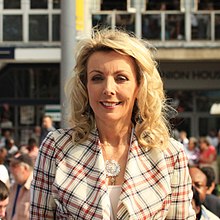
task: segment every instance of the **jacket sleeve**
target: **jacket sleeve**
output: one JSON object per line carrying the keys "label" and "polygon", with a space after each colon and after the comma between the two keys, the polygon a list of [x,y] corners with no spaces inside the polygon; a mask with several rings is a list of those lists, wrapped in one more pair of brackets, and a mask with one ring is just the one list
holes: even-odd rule
{"label": "jacket sleeve", "polygon": [[52,132],[50,132],[45,139],[42,144],[39,151],[38,157],[35,164],[34,173],[33,179],[31,187],[31,198],[30,215],[30,219],[36,220],[37,219],[56,219],[55,214],[56,206],[55,208],[55,203],[52,196],[52,185],[54,181],[55,175],[56,164],[55,163],[55,143]]}
{"label": "jacket sleeve", "polygon": [[171,199],[171,205],[166,219],[169,220],[181,220],[185,219],[190,220],[194,220],[196,219],[195,212],[192,207],[191,203],[193,195],[192,191],[191,178],[189,172],[188,165],[188,161],[183,148],[181,144],[180,143],[176,143],[178,148],[178,152],[177,156],[173,162],[174,162],[174,169],[173,174],[171,177],[171,188],[172,192]]}

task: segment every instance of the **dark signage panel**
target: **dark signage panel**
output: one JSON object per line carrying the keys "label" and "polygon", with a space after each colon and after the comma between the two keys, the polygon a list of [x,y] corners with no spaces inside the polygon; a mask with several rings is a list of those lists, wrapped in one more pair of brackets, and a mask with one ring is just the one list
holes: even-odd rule
{"label": "dark signage panel", "polygon": [[0,59],[14,59],[14,52],[15,48],[11,47],[0,47]]}

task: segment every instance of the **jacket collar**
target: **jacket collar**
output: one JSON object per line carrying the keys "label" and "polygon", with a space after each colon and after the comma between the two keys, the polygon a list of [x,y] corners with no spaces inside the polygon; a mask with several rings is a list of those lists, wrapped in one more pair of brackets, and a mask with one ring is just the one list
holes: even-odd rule
{"label": "jacket collar", "polygon": [[[124,219],[130,216],[135,218],[136,213],[140,213],[140,209],[143,208],[142,203],[145,203],[144,207],[146,207],[150,213],[151,207],[160,202],[171,192],[170,183],[170,179],[165,158],[163,152],[159,149],[149,149],[139,146],[135,133],[133,133],[131,139],[131,144],[128,157],[125,174],[125,178],[124,182],[122,186],[122,190],[118,206],[118,219]],[[105,183],[106,177],[104,167],[104,160],[101,151],[100,147],[98,146],[99,140],[98,132],[97,129],[91,132],[89,138],[90,145],[93,151],[96,152],[97,157],[95,167],[101,171],[104,175],[101,176],[102,180],[102,189],[107,192],[107,187]],[[110,202],[107,195],[105,198],[104,206],[101,208],[105,209],[110,207]],[[146,213],[146,209],[142,211]],[[90,144],[92,140],[93,144]],[[84,144],[88,146],[87,143]],[[109,213],[107,209],[107,213]]]}

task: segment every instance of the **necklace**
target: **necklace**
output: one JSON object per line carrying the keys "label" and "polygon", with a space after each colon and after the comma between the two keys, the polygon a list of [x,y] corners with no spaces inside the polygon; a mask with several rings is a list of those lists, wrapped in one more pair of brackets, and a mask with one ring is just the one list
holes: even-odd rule
{"label": "necklace", "polygon": [[116,180],[116,176],[120,173],[120,165],[117,161],[113,160],[106,160],[105,164],[105,168],[107,176],[108,177],[112,178],[110,180],[110,181],[112,185],[115,185]]}

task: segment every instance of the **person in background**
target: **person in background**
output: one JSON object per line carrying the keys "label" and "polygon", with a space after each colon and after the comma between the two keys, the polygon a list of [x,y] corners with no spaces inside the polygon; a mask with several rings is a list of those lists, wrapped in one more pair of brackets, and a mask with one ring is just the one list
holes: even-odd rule
{"label": "person in background", "polygon": [[28,154],[32,159],[33,161],[33,165],[35,162],[39,151],[39,147],[38,147],[35,139],[33,138],[29,138],[27,146],[22,146],[20,150],[20,152]]}
{"label": "person in background", "polygon": [[199,150],[197,146],[198,141],[197,140],[195,137],[190,137],[189,140],[188,146],[185,148],[186,154],[188,158],[189,167],[190,166],[199,166],[199,154],[200,154]]}
{"label": "person in background", "polygon": [[182,143],[185,148],[186,149],[187,149],[189,141],[188,137],[187,136],[187,132],[183,130],[182,131],[181,130],[179,134],[180,138],[179,136],[179,141]]}
{"label": "person in background", "polygon": [[40,146],[41,131],[41,127],[39,126],[35,126],[33,130],[33,132],[30,137],[30,138],[34,138],[36,141],[36,145],[39,146]]}
{"label": "person in background", "polygon": [[215,147],[217,150],[218,140],[217,133],[216,129],[211,129],[208,134],[207,137],[206,137],[210,144],[211,145]]}
{"label": "person in background", "polygon": [[[199,196],[201,204],[204,204],[206,198],[206,194],[208,189],[207,184],[207,178],[205,174],[204,174],[200,168],[194,167],[190,167],[189,170],[192,180],[193,187],[195,187],[199,194]],[[209,210],[211,213],[211,210],[203,205],[203,208],[205,208]],[[216,219],[219,219],[218,216],[214,215],[218,218]],[[215,214],[213,213],[212,213],[213,215]],[[211,220],[213,218],[209,219]]]}
{"label": "person in background", "polygon": [[6,165],[7,164],[7,160],[6,162],[7,158],[8,152],[6,148],[4,147],[0,147],[0,164],[2,164]]}
{"label": "person in background", "polygon": [[212,167],[202,167],[201,169],[204,174],[206,175],[207,179],[207,188],[208,186],[207,194],[214,194],[216,185],[215,176],[215,175],[214,171]]}
{"label": "person in background", "polygon": [[216,182],[219,182],[218,177],[218,171],[217,156],[217,152],[214,146],[210,145],[210,144],[206,137],[200,137],[199,142],[200,153],[199,162],[199,166],[200,168],[205,166],[206,167],[208,166],[213,168],[215,173],[216,178]]}
{"label": "person in background", "polygon": [[91,38],[80,41],[77,48],[75,72],[66,86],[66,93],[68,97],[70,129],[60,129],[50,132],[41,146],[36,163],[31,190],[31,219],[148,219],[173,219],[177,220],[188,219],[195,219],[195,213],[191,204],[192,195],[190,175],[188,171],[187,160],[182,144],[170,137],[168,121],[167,117],[171,107],[166,104],[162,81],[155,61],[150,50],[150,46],[140,39],[119,30],[104,29],[95,31]]}
{"label": "person in background", "polygon": [[219,220],[219,218],[210,211],[208,210],[202,205],[200,200],[199,193],[195,187],[192,188],[193,192],[193,196],[192,205],[196,213],[196,220]]}
{"label": "person in background", "polygon": [[42,120],[42,126],[41,131],[40,144],[41,144],[47,135],[50,131],[54,131],[55,129],[53,125],[53,121],[51,116],[49,115],[45,115]]}
{"label": "person in background", "polygon": [[7,207],[6,214],[7,219],[14,220],[29,220],[30,197],[30,187],[33,176],[33,162],[31,158],[26,154],[18,154],[10,159],[10,171],[13,177],[14,181],[10,189],[9,199],[9,203]]}
{"label": "person in background", "polygon": [[201,203],[203,203],[205,200],[207,189],[208,189],[207,184],[207,178],[205,174],[199,169],[201,168],[193,167],[189,167],[189,170],[192,181],[193,186],[196,188],[199,193]]}
{"label": "person in background", "polygon": [[0,220],[5,220],[6,213],[6,209],[9,202],[9,190],[5,183],[0,180]]}
{"label": "person in background", "polygon": [[201,218],[202,212],[201,207],[201,203],[199,195],[199,193],[194,186],[193,188],[192,186],[193,195],[192,204],[194,211],[195,209],[196,215],[196,220],[200,220]]}
{"label": "person in background", "polygon": [[214,171],[212,167],[202,167],[201,169],[204,174],[206,175],[207,179],[207,186],[206,197],[204,203],[205,206],[216,215],[219,217],[220,217],[220,198],[212,193],[215,188],[215,175]]}
{"label": "person in background", "polygon": [[173,128],[175,129],[172,129],[171,133],[173,138],[176,140],[179,140],[179,132],[177,128]]}
{"label": "person in background", "polygon": [[8,156],[9,158],[14,155],[18,152],[18,148],[15,144],[15,142],[13,138],[10,138],[6,139],[6,148],[8,152]]}
{"label": "person in background", "polygon": [[2,128],[2,135],[0,141],[0,148],[3,147],[7,147],[6,144],[6,140],[10,139],[11,138],[12,138],[11,130],[5,129],[7,130],[3,130]]}

